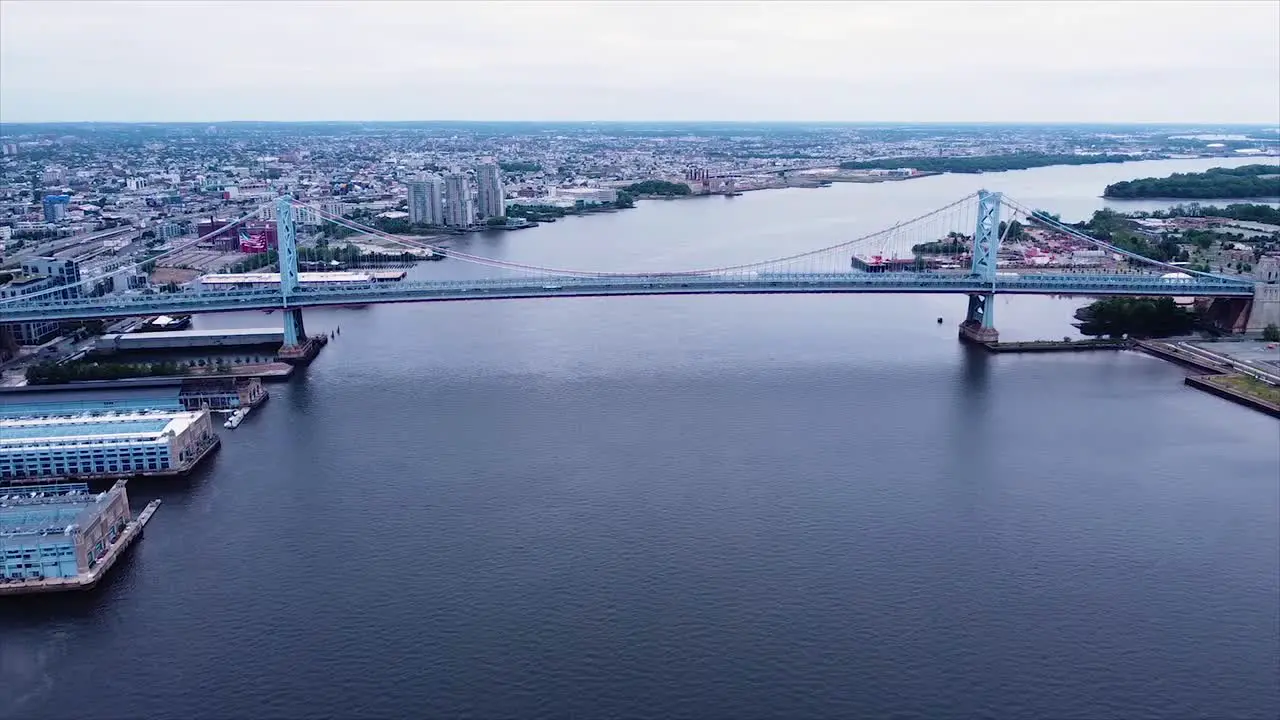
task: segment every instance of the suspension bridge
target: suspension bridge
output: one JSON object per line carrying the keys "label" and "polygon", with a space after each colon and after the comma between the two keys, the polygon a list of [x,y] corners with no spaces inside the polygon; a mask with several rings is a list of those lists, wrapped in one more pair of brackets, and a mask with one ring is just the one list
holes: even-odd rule
{"label": "suspension bridge", "polygon": [[[281,355],[306,354],[308,343],[302,313],[305,308],[362,304],[601,296],[821,293],[944,293],[968,296],[967,312],[959,330],[963,338],[985,343],[998,339],[993,302],[997,294],[1105,296],[1171,296],[1255,300],[1255,314],[1280,315],[1280,270],[1260,279],[1200,272],[1150,259],[1092,237],[998,193],[979,191],[931,212],[874,233],[805,252],[747,264],[668,272],[604,272],[534,266],[484,257],[391,234],[284,196],[218,229],[135,264],[154,263],[269,212],[274,212],[279,273],[239,282],[236,275],[203,278],[175,292],[140,291],[89,297],[70,285],[0,300],[0,322],[52,321],[149,315],[283,309],[285,343]],[[300,211],[371,239],[390,252],[428,252],[487,270],[484,278],[381,281],[372,274],[350,274],[341,282],[300,271],[296,218]],[[1106,259],[1102,266],[1061,268],[1062,263],[999,259],[1015,226],[1049,239],[1046,251],[1030,250],[1046,260],[1045,253],[1087,251],[1093,259]],[[926,252],[932,244],[951,254],[942,261]]]}

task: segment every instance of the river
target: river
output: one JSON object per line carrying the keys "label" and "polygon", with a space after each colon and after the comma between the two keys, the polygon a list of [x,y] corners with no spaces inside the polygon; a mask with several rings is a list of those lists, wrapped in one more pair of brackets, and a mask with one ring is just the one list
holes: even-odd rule
{"label": "river", "polygon": [[[308,312],[309,329],[342,329],[318,361],[233,432],[213,461],[184,483],[130,483],[133,504],[165,499],[144,539],[94,594],[0,604],[0,718],[482,717],[834,717],[1275,718],[1280,707],[1280,441],[1275,420],[1182,386],[1180,369],[1137,353],[984,356],[955,341],[964,299],[939,296],[710,296],[441,303]],[[871,232],[986,187],[1074,221],[1109,203],[1097,197],[1107,182],[1229,164],[1217,159],[1067,167],[673,201],[458,241],[466,251],[541,265],[607,270],[684,269],[771,257]],[[1005,339],[1071,335],[1072,300],[1002,297],[996,315]],[[199,317],[203,327],[275,324],[278,313]],[[427,275],[469,272],[448,260],[414,270]]]}

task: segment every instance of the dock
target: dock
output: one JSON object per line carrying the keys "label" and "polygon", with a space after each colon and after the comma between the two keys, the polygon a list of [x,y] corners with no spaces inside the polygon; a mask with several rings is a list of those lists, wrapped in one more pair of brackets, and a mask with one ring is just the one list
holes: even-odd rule
{"label": "dock", "polygon": [[1129,341],[1117,339],[1087,339],[1085,340],[993,342],[978,343],[991,352],[998,353],[1032,353],[1055,352],[1075,352],[1097,350],[1126,350],[1130,345]]}
{"label": "dock", "polygon": [[73,578],[32,579],[7,582],[0,582],[0,597],[7,596],[87,590],[95,587],[123,554],[129,549],[133,542],[142,537],[144,528],[161,504],[161,500],[157,499],[150,502],[135,519],[131,521],[102,559],[94,568],[85,573]]}
{"label": "dock", "polygon": [[1276,418],[1280,419],[1280,403],[1272,402],[1260,396],[1239,391],[1228,382],[1235,376],[1229,375],[1213,375],[1195,376],[1189,375],[1184,380],[1185,384],[1227,400],[1246,406]]}
{"label": "dock", "polygon": [[1256,382],[1262,387],[1275,387],[1274,377],[1216,354],[1190,347],[1181,347],[1176,343],[1156,341],[1135,341],[1135,347],[1151,355],[1190,369],[1197,374],[1185,376],[1184,383],[1188,386],[1280,419],[1280,402],[1273,401],[1274,393],[1262,393],[1249,390],[1248,382]]}

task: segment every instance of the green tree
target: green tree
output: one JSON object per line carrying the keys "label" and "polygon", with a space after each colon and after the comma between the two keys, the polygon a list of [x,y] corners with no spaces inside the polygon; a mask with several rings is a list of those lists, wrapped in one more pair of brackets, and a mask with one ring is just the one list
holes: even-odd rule
{"label": "green tree", "polygon": [[1262,338],[1263,340],[1269,342],[1280,342],[1280,327],[1273,323],[1268,325],[1263,329]]}
{"label": "green tree", "polygon": [[998,229],[999,236],[1010,242],[1016,242],[1022,240],[1024,236],[1024,227],[1018,220],[1013,220],[1012,222],[1000,221]]}
{"label": "green tree", "polygon": [[1114,297],[1098,300],[1076,312],[1076,318],[1081,321],[1079,327],[1082,334],[1094,336],[1154,338],[1188,334],[1194,330],[1196,319],[1194,313],[1177,305],[1171,297],[1149,298]]}
{"label": "green tree", "polygon": [[1232,168],[1214,168],[1201,173],[1175,173],[1165,178],[1150,177],[1116,183],[1107,186],[1103,193],[1105,197],[1122,198],[1253,198],[1280,197],[1280,168],[1273,164],[1256,164]]}
{"label": "green tree", "polygon": [[659,180],[647,180],[626,186],[623,190],[633,194],[646,195],[680,196],[692,194],[690,187],[684,183],[676,183]]}
{"label": "green tree", "polygon": [[537,172],[542,170],[542,166],[538,163],[534,162],[513,161],[511,162],[500,162],[499,167],[505,172]]}
{"label": "green tree", "polygon": [[1183,233],[1182,238],[1183,241],[1193,244],[1201,250],[1207,250],[1211,248],[1216,239],[1216,235],[1213,231],[1198,230],[1192,229]]}
{"label": "green tree", "polygon": [[373,222],[374,226],[381,231],[392,234],[407,234],[410,230],[410,225],[407,218],[388,218],[376,217]]}
{"label": "green tree", "polygon": [[996,155],[952,157],[918,156],[879,159],[864,161],[848,161],[840,163],[841,169],[886,169],[911,168],[926,172],[976,173],[1024,169],[1055,165],[1078,165],[1125,162],[1135,159],[1126,155],[1085,155],[1030,152],[1016,152]]}

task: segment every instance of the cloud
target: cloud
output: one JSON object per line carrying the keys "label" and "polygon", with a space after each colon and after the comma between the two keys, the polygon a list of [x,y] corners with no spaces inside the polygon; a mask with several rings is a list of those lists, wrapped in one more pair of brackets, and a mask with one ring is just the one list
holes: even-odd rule
{"label": "cloud", "polygon": [[1092,121],[1280,122],[1280,3],[1100,2],[936,3],[676,2],[55,2],[8,0],[0,4],[0,121],[73,120],[174,121],[349,119],[767,119],[961,121],[1037,120]]}

